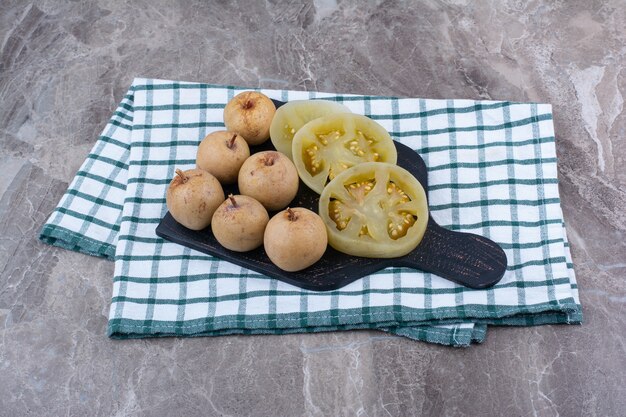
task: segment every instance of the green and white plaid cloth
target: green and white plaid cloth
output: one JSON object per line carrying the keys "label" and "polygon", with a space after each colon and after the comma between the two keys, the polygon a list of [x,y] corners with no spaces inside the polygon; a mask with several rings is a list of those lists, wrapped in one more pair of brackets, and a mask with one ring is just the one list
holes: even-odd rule
{"label": "green and white plaid cloth", "polygon": [[458,346],[483,341],[488,324],[521,326],[554,323],[581,323],[582,315],[559,200],[554,132],[550,105],[496,101],[442,100],[363,96],[264,89],[264,94],[283,101],[318,98],[340,101],[356,113],[370,116],[384,126],[394,139],[412,148],[424,158],[429,169],[431,215],[443,227],[483,235],[501,244],[510,262],[503,280],[492,289],[476,290],[460,286],[436,276],[407,268],[389,268],[330,292],[307,291],[157,237],[154,230],[166,211],[165,192],[176,168],[194,168],[197,144],[211,131],[223,129],[223,107],[241,88],[150,79],[135,80],[43,229],[40,238],[47,243],[116,261],[108,333],[113,339],[164,336],[208,336],[232,334],[277,334],[355,329],[379,329],[414,339]]}

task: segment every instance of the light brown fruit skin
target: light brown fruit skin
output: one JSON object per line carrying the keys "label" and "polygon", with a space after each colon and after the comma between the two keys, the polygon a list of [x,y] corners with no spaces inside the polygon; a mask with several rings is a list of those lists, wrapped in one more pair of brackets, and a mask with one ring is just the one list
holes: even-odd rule
{"label": "light brown fruit skin", "polygon": [[[312,265],[322,257],[327,247],[327,235],[326,228],[321,218],[314,212],[304,208],[292,208],[280,212],[271,218],[265,230],[264,239],[264,248],[271,261],[282,270],[289,272],[299,271]],[[295,220],[292,220],[289,210],[295,214]]]}
{"label": "light brown fruit skin", "polygon": [[235,132],[239,134],[246,140],[249,145],[258,145],[264,143],[269,137],[269,131],[276,109],[274,103],[265,95],[259,92],[253,91],[247,91],[238,94],[229,101],[225,107],[224,112],[224,120],[227,130]]}
{"label": "light brown fruit skin", "polygon": [[175,175],[168,188],[166,195],[166,204],[170,213],[178,223],[192,230],[201,230],[209,226],[213,215],[218,206],[224,201],[225,196],[220,183],[212,174],[200,169],[191,169],[186,171],[181,171],[187,179],[184,181],[179,174]]}
{"label": "light brown fruit skin", "polygon": [[298,173],[292,161],[284,154],[274,151],[264,151],[251,155],[244,163],[239,171],[238,184],[240,194],[251,196],[256,199],[269,211],[276,211],[285,208],[294,198],[298,190],[299,182]]}
{"label": "light brown fruit skin", "polygon": [[[249,146],[243,137],[233,132],[223,131],[216,131],[206,136],[199,145],[196,157],[196,166],[212,174],[223,184],[232,184],[237,182],[238,174],[240,168],[243,163],[250,155]],[[234,142],[231,140],[235,136]]]}
{"label": "light brown fruit skin", "polygon": [[235,200],[235,205],[229,196],[217,209],[214,214],[212,219],[211,226],[213,233],[218,242],[227,249],[239,252],[246,252],[257,248],[263,244],[264,231],[269,220],[269,216],[265,208],[257,201],[252,197],[241,195],[236,195],[231,198]]}

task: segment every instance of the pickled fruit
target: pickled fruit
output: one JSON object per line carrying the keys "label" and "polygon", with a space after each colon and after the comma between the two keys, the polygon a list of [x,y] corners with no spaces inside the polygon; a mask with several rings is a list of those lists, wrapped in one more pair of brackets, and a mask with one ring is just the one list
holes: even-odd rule
{"label": "pickled fruit", "polygon": [[394,144],[388,132],[380,125],[368,117],[349,113],[331,115],[316,119],[303,126],[295,135],[292,146],[293,161],[303,182],[313,190],[319,194],[330,181],[347,169],[365,162],[383,162],[395,164],[397,160],[397,152]]}
{"label": "pickled fruit", "polygon": [[393,164],[370,162],[360,164],[341,173],[330,182],[322,192],[319,202],[319,213],[327,227],[329,244],[338,251],[355,256],[383,258],[389,258],[402,256],[410,252],[418,246],[425,232],[428,220],[428,210],[426,194],[420,183],[406,170]]}
{"label": "pickled fruit", "polygon": [[277,109],[270,127],[270,134],[271,140],[275,148],[292,159],[292,143],[295,133],[303,126],[310,121],[323,116],[338,113],[350,113],[349,109],[340,103],[324,100],[296,100],[286,103]]}

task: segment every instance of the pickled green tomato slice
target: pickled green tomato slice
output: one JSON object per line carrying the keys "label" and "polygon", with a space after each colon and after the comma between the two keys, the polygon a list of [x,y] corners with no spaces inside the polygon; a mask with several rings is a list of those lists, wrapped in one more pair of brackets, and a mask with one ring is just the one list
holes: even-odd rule
{"label": "pickled green tomato slice", "polygon": [[319,213],[327,228],[329,244],[338,251],[355,256],[378,258],[391,258],[405,255],[415,249],[421,241],[426,230],[429,215],[425,191],[417,179],[404,169],[393,164],[373,162],[367,162],[355,166],[341,173],[324,188],[319,200]]}
{"label": "pickled green tomato slice", "polygon": [[270,134],[271,140],[276,150],[286,155],[293,160],[292,155],[292,141],[295,134],[300,128],[310,121],[320,117],[335,113],[350,113],[350,110],[345,106],[339,103],[325,100],[296,100],[288,102],[277,109],[272,121],[270,128]]}
{"label": "pickled green tomato slice", "polygon": [[395,164],[397,160],[397,152],[392,139],[387,131],[380,125],[368,117],[350,113],[330,115],[313,120],[302,127],[293,138],[292,149],[293,161],[303,182],[311,189],[320,194],[326,185],[342,172],[356,165],[366,162],[384,162]]}

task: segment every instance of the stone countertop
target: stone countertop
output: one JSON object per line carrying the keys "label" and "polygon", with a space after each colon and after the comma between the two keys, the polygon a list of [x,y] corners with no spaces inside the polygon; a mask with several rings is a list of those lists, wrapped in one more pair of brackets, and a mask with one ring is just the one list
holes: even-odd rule
{"label": "stone countertop", "polygon": [[[0,164],[3,173],[0,183],[0,416],[43,415],[214,415],[218,416],[319,415],[487,415],[536,416],[623,415],[625,408],[626,338],[626,114],[623,110],[626,91],[626,4],[622,0],[557,2],[484,1],[370,2],[321,0],[303,5],[298,2],[186,2],[179,7],[164,1],[107,2],[24,1],[8,0],[0,4]],[[491,328],[484,344],[456,350],[370,331],[280,336],[243,336],[185,339],[110,340],[105,336],[113,273],[113,263],[45,245],[36,239],[40,227],[62,195],[130,83],[137,76],[261,87],[436,98],[496,99],[553,103],[561,195],[585,317],[583,326],[544,326],[524,328]]]}

